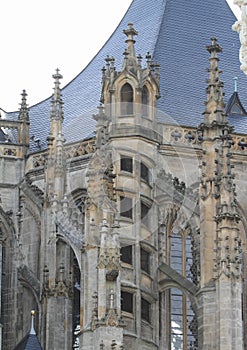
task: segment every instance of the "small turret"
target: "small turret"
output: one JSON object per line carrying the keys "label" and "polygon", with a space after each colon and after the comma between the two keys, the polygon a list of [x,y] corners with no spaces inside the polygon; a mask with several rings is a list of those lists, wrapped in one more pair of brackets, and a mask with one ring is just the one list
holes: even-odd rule
{"label": "small turret", "polygon": [[[127,46],[123,54],[124,56],[122,70],[117,72],[115,68],[115,59],[108,55],[106,59],[106,65],[102,70],[102,86],[101,101],[104,105],[105,113],[109,118],[113,131],[117,130],[118,136],[121,132],[121,125],[124,129],[124,134],[126,134],[126,125],[130,132],[136,132],[137,125],[140,132],[140,127],[145,125],[145,129],[152,130],[151,138],[156,139],[153,131],[157,129],[156,122],[156,111],[157,101],[160,95],[160,85],[159,64],[151,62],[152,57],[149,52],[146,57],[146,66],[143,66],[142,57],[139,53],[136,57],[134,36],[139,35],[132,23],[128,23],[128,28],[122,31],[127,37],[126,41]],[[148,134],[143,131],[143,134]]]}

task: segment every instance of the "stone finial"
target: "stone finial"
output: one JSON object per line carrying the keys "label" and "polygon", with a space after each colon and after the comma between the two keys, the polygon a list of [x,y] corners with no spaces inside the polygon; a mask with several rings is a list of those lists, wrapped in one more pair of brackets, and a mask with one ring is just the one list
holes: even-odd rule
{"label": "stone finial", "polygon": [[131,55],[135,56],[134,47],[135,42],[134,37],[134,36],[138,35],[138,33],[133,27],[133,23],[128,23],[128,27],[125,31],[124,29],[123,32],[127,37],[126,41],[125,42],[127,43],[127,47],[128,51]]}
{"label": "stone finial", "polygon": [[97,121],[97,126],[100,127],[104,126],[105,123],[108,119],[104,111],[104,107],[101,102],[100,105],[96,108],[98,108],[98,114],[93,114],[93,119]]}
{"label": "stone finial", "polygon": [[146,58],[146,62],[148,69],[150,66],[152,56],[149,51],[148,53],[147,51]]}
{"label": "stone finial", "polygon": [[140,53],[137,57],[138,66],[141,68],[142,66],[142,57]]}
{"label": "stone finial", "polygon": [[212,41],[211,45],[206,46],[206,50],[207,49],[209,53],[213,54],[214,57],[217,57],[217,53],[222,52],[222,49],[218,43],[217,45],[217,39],[216,37],[212,37],[211,40]]}
{"label": "stone finial", "polygon": [[133,67],[137,67],[137,65],[138,65],[135,51],[135,47],[134,45],[135,43],[134,36],[139,34],[138,33],[133,27],[133,24],[129,22],[128,27],[125,31],[124,29],[123,32],[127,37],[126,41],[127,47],[124,53],[125,57],[124,63],[124,67],[122,68]]}
{"label": "stone finial", "polygon": [[29,115],[27,101],[27,97],[26,99],[27,95],[26,90],[23,90],[21,95],[22,97],[21,106],[18,118],[19,120],[28,121],[29,121]]}
{"label": "stone finial", "polygon": [[55,84],[54,88],[54,92],[52,97],[51,106],[51,119],[59,119],[63,120],[63,107],[62,109],[63,104],[61,91],[60,86],[60,79],[64,78],[63,77],[59,72],[59,70],[57,67],[56,72],[52,77],[53,77],[55,81],[54,84]]}

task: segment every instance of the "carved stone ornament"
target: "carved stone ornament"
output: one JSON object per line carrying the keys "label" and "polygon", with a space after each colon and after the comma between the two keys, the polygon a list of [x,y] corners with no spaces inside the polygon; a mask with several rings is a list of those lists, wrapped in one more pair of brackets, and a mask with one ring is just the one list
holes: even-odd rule
{"label": "carved stone ornament", "polygon": [[110,272],[114,271],[118,271],[120,268],[120,255],[119,248],[101,248],[100,251],[99,261],[98,268],[100,269],[104,269],[104,268],[110,271]]}
{"label": "carved stone ornament", "polygon": [[247,1],[245,0],[235,0],[234,3],[239,6],[242,12],[241,15],[241,20],[235,22],[235,24],[231,28],[239,33],[240,43],[241,45],[239,53],[239,59],[241,63],[240,67],[242,71],[246,74],[247,74]]}
{"label": "carved stone ornament", "polygon": [[106,280],[109,281],[116,281],[117,278],[119,274],[119,271],[117,270],[109,270],[111,271],[107,271],[106,274]]}
{"label": "carved stone ornament", "polygon": [[110,309],[106,317],[106,326],[115,327],[117,327],[119,324],[119,318],[117,313],[115,309]]}

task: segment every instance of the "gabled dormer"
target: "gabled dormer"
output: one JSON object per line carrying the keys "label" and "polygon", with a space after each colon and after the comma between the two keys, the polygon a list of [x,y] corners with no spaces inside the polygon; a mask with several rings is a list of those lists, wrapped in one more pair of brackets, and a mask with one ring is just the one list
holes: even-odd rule
{"label": "gabled dormer", "polygon": [[135,42],[134,38],[138,33],[134,28],[132,23],[129,23],[127,29],[123,31],[127,38],[125,42],[127,46],[123,54],[124,56],[121,71],[117,72],[115,65],[115,58],[108,56],[106,59],[106,65],[102,70],[102,90],[101,101],[104,105],[106,115],[110,118],[113,130],[114,128],[140,126],[147,129],[155,129],[156,119],[156,113],[157,101],[160,96],[159,65],[152,62],[151,55],[147,53],[145,66],[143,64],[141,55],[136,56],[135,49]]}
{"label": "gabled dormer", "polygon": [[237,78],[234,78],[235,83],[234,92],[231,96],[228,102],[226,109],[226,113],[229,115],[241,115],[246,116],[247,114],[247,113],[241,102],[238,94],[237,83]]}

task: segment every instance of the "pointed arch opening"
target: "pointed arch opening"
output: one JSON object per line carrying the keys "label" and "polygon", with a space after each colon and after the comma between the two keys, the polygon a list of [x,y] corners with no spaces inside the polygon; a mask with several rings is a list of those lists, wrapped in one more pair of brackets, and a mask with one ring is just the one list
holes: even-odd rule
{"label": "pointed arch opening", "polygon": [[160,322],[161,326],[160,337],[161,347],[168,350],[193,350],[198,348],[198,320],[197,318],[198,308],[196,295],[198,282],[200,274],[198,263],[197,231],[191,227],[191,221],[188,221],[187,217],[180,206],[173,204],[166,207],[164,218],[164,236],[161,236],[160,245],[166,252],[164,259],[164,263],[160,265],[160,269],[164,274],[164,278],[160,283]]}
{"label": "pointed arch opening", "polygon": [[79,349],[79,340],[78,335],[80,331],[81,314],[81,307],[80,303],[81,293],[81,272],[78,261],[75,254],[73,250],[62,237],[59,237],[56,243],[56,263],[57,267],[56,276],[56,283],[57,289],[59,286],[59,295],[63,297],[67,300],[67,307],[64,313],[61,317],[65,317],[70,320],[70,332],[73,333],[69,336],[73,345],[73,349]]}
{"label": "pointed arch opening", "polygon": [[121,115],[133,115],[133,90],[132,86],[128,83],[124,84],[121,90]]}

